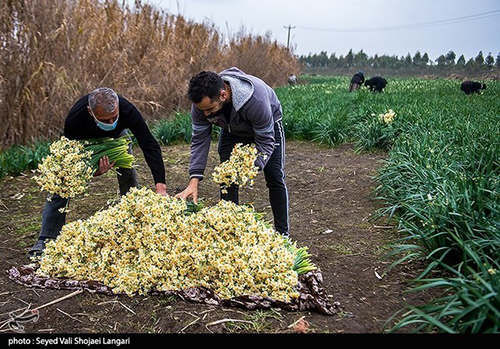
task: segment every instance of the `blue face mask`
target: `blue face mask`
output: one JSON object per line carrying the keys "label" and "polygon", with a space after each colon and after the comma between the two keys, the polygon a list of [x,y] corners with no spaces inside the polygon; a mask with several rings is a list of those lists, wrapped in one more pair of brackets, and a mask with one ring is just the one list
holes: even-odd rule
{"label": "blue face mask", "polygon": [[105,131],[111,131],[115,129],[117,125],[118,120],[118,116],[117,118],[113,124],[108,124],[101,122],[96,119],[96,125],[100,128]]}
{"label": "blue face mask", "polygon": [[111,131],[115,129],[117,125],[119,117],[119,114],[117,117],[114,123],[112,124],[103,123],[97,119],[91,109],[90,111],[95,121],[97,126],[101,129],[105,131]]}

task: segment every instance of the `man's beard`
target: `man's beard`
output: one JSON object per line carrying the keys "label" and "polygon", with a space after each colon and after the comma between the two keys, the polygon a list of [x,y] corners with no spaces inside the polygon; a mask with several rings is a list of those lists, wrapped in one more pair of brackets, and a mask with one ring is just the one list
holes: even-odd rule
{"label": "man's beard", "polygon": [[224,102],[220,102],[219,105],[219,107],[220,109],[214,113],[212,113],[208,116],[211,118],[213,118],[221,115],[223,111],[223,108],[225,104]]}

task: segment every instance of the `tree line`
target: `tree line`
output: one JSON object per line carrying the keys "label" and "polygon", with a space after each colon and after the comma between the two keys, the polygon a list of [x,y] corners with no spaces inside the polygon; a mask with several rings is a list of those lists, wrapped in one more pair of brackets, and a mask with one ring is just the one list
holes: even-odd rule
{"label": "tree line", "polygon": [[335,53],[328,55],[327,51],[322,51],[318,54],[303,55],[299,57],[300,62],[307,68],[324,68],[344,70],[351,70],[355,68],[363,69],[368,68],[387,70],[403,70],[409,73],[413,73],[428,74],[444,72],[483,73],[500,67],[500,52],[494,57],[491,52],[485,56],[481,50],[476,57],[466,59],[462,53],[458,58],[454,51],[450,51],[446,54],[442,54],[433,61],[427,53],[422,53],[417,50],[413,56],[409,53],[405,56],[389,55],[379,55],[369,56],[362,50],[356,53],[351,49],[348,54],[339,56]]}

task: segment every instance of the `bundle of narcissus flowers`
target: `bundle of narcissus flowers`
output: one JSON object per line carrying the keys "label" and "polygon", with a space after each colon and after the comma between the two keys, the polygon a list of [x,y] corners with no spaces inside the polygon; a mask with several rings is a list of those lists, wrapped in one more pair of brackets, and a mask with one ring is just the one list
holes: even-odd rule
{"label": "bundle of narcissus flowers", "polygon": [[151,291],[169,291],[184,290],[191,287],[206,287],[217,293],[219,297],[227,299],[242,295],[255,295],[288,301],[297,296],[298,275],[314,269],[305,248],[299,248],[276,232],[249,206],[237,205],[228,201],[221,201],[214,206],[204,208],[194,213],[189,212],[185,201],[169,197],[163,197],[146,188],[139,189],[133,188],[118,204],[100,212],[86,220],[78,220],[65,225],[57,239],[47,243],[45,251],[39,262],[38,276],[67,277],[79,280],[96,280],[112,288],[115,293],[145,294]]}
{"label": "bundle of narcissus flowers", "polygon": [[253,184],[253,179],[258,173],[258,169],[255,165],[255,161],[258,155],[258,151],[254,145],[244,145],[240,143],[236,144],[231,153],[229,160],[225,161],[215,168],[212,174],[214,182],[221,185],[223,190],[232,185],[245,186],[249,181],[252,186]]}
{"label": "bundle of narcissus flowers", "polygon": [[379,116],[379,120],[387,125],[391,124],[393,122],[396,115],[396,114],[392,109],[388,109],[390,110],[384,114],[380,114]]}
{"label": "bundle of narcissus flowers", "polygon": [[81,141],[74,140],[70,140],[63,136],[57,141],[51,144],[49,155],[38,165],[38,175],[33,177],[42,189],[52,194],[57,194],[64,198],[70,198],[83,193],[87,190],[88,183],[99,166],[99,159],[103,156],[108,156],[111,162],[116,161],[115,167],[130,168],[135,158],[127,152],[130,141],[128,136],[115,139],[109,138],[97,139]]}
{"label": "bundle of narcissus flowers", "polygon": [[90,167],[91,153],[85,151],[82,143],[78,141],[72,140],[63,137],[50,145],[50,154],[39,164],[38,169],[39,175],[34,177],[37,183],[40,185],[41,189],[53,194],[57,194],[64,198],[69,198],[85,192],[88,182],[92,177],[95,171]]}

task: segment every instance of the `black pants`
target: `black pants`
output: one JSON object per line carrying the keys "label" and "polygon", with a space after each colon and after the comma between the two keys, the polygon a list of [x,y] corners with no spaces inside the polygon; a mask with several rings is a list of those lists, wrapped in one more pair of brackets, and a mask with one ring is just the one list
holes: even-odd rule
{"label": "black pants", "polygon": [[[274,219],[275,230],[284,235],[288,235],[289,229],[289,203],[288,192],[285,180],[284,166],[285,158],[285,136],[282,121],[280,120],[274,124],[275,149],[272,154],[263,170],[265,176],[266,184],[269,190],[269,197]],[[254,138],[245,138],[236,136],[223,129],[220,134],[218,149],[221,163],[228,160],[233,149],[237,143],[249,144],[254,143]],[[238,186],[232,186],[227,189],[227,193],[221,193],[221,199],[234,202],[239,205],[239,190]]]}
{"label": "black pants", "polygon": [[[65,207],[68,203],[68,199],[60,197],[59,195],[51,195],[49,194],[43,209],[42,216],[42,223],[39,240],[54,239],[58,236],[66,220],[66,212],[61,213],[59,210]],[[119,186],[120,194],[125,195],[130,188],[138,186],[137,174],[135,169],[129,169],[117,168],[118,175],[117,175]],[[129,144],[128,152],[132,155],[132,144]],[[123,136],[128,134],[125,129],[119,136]]]}
{"label": "black pants", "polygon": [[349,92],[351,92],[359,89],[362,86],[358,83],[351,83],[350,85]]}

